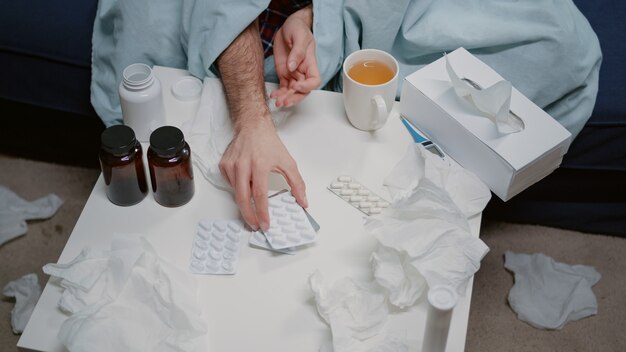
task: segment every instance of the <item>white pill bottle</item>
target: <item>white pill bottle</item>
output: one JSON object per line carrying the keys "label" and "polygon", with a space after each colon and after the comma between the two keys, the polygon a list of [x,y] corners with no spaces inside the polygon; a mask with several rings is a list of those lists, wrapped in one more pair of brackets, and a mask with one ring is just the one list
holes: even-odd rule
{"label": "white pill bottle", "polygon": [[165,114],[161,84],[148,65],[141,63],[134,63],[125,68],[122,75],[122,81],[119,86],[119,95],[124,124],[132,128],[137,138],[141,142],[148,142],[151,132],[165,124]]}

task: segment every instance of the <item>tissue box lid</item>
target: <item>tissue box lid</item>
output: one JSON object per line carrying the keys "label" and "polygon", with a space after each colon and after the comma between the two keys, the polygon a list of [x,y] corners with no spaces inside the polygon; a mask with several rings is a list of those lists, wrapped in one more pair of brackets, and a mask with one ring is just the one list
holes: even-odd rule
{"label": "tissue box lid", "polygon": [[[499,133],[495,124],[481,114],[470,102],[458,97],[455,93],[445,67],[445,60],[443,57],[406,77],[405,83],[411,84],[453,118],[466,130],[496,153],[515,170],[520,170],[540,157],[556,148],[560,148],[564,154],[569,146],[571,135],[567,130],[549,115],[513,87],[511,95],[511,111],[515,112],[523,121],[525,126],[523,131],[505,135]],[[459,48],[446,56],[457,74],[462,78],[469,78],[483,87],[488,87],[503,79],[498,73],[463,48]],[[436,136],[428,136],[432,139],[436,140]]]}

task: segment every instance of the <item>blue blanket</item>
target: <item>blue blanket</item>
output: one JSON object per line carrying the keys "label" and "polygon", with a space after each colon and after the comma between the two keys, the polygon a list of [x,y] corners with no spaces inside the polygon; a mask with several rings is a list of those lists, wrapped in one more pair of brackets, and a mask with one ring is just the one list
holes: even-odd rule
{"label": "blue blanket", "polygon": [[[316,40],[318,61],[323,85],[329,89],[341,90],[340,70],[342,61],[349,53],[362,48],[376,48],[389,52],[397,58],[401,66],[400,79],[438,58],[444,53],[463,46],[497,71],[523,93],[567,128],[575,137],[591,115],[597,94],[599,69],[602,58],[598,39],[587,21],[570,0],[534,1],[474,0],[398,0],[383,2],[372,0],[313,0],[314,21],[313,29]],[[123,69],[131,63],[138,62],[188,69],[195,77],[217,76],[213,65],[220,54],[238,34],[267,7],[269,0],[214,1],[204,0],[172,1],[168,0],[100,0],[94,25],[91,98],[94,108],[107,126],[122,122],[117,90]],[[265,59],[266,81],[277,81],[272,57]]]}

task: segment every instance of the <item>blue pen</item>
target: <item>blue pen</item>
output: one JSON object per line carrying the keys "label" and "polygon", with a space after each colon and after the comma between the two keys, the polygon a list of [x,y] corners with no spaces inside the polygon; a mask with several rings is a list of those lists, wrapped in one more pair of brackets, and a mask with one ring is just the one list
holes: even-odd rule
{"label": "blue pen", "polygon": [[440,157],[443,158],[445,157],[444,153],[431,141],[419,133],[415,127],[402,115],[400,117],[402,122],[405,126],[416,143],[424,146],[427,150]]}

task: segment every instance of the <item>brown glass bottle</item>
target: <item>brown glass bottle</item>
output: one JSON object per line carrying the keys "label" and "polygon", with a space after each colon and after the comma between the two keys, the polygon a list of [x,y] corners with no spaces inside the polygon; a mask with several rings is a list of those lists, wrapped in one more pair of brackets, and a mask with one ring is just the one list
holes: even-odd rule
{"label": "brown glass bottle", "polygon": [[182,132],[178,128],[171,126],[163,126],[151,133],[150,140],[150,146],[147,153],[152,188],[155,200],[160,204],[167,207],[177,207],[185,204],[193,197],[194,189],[193,172],[191,160],[191,151],[189,146],[185,140]]}
{"label": "brown glass bottle", "polygon": [[148,189],[142,155],[142,148],[140,143],[136,140],[134,132],[130,127],[122,125],[118,125],[106,128],[101,135],[101,145],[99,156],[102,171],[106,187],[106,193],[109,200],[116,205],[124,206],[128,206],[136,204],[144,199],[148,192]]}

